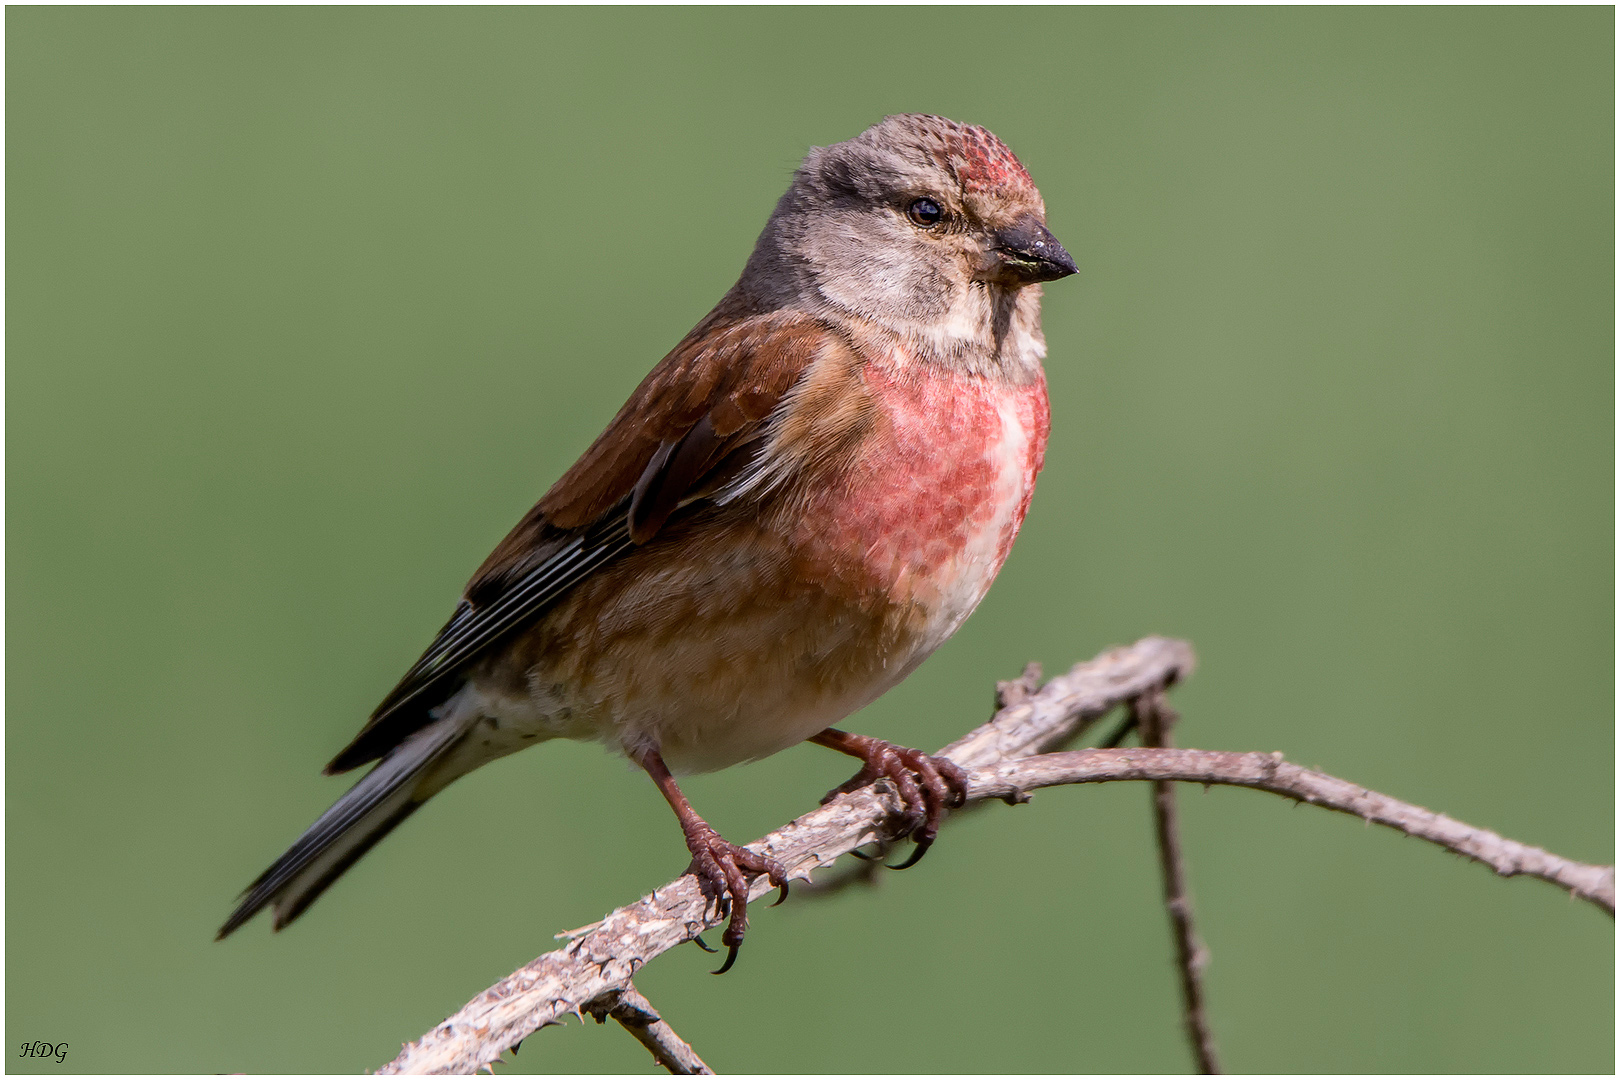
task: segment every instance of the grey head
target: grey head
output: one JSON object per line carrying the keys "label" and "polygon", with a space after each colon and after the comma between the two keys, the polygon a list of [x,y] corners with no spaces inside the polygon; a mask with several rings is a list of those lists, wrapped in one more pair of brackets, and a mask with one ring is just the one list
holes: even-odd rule
{"label": "grey head", "polygon": [[843,316],[889,330],[943,360],[1000,351],[1010,332],[1032,340],[1023,347],[1045,353],[1038,336],[1039,284],[1076,273],[1074,261],[1045,226],[1045,205],[1029,174],[1010,149],[988,130],[928,114],[891,116],[848,141],[809,151],[761,236],[738,286],[772,307],[790,305],[834,317]]}

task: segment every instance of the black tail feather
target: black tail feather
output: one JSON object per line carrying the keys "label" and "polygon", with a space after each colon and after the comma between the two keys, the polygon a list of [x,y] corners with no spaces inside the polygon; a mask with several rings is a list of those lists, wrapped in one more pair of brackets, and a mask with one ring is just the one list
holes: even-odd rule
{"label": "black tail feather", "polygon": [[215,936],[217,941],[226,937],[267,906],[275,905],[274,929],[286,927],[362,856],[415,810],[427,797],[416,798],[415,789],[424,771],[455,745],[462,733],[450,722],[441,720],[400,745],[328,809],[291,847],[245,889],[239,903]]}

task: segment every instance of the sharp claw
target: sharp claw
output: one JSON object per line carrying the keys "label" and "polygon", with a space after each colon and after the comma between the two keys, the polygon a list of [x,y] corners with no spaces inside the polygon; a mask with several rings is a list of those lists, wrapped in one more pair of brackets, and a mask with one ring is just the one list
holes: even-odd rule
{"label": "sharp claw", "polygon": [[[748,877],[762,874],[780,893],[772,907],[787,900],[790,888],[786,869],[774,859],[726,842],[705,825],[702,831],[688,837],[688,844],[693,852],[693,861],[687,871],[697,877],[706,901],[714,900],[719,917],[729,916],[729,922],[720,940],[728,951],[724,963],[712,974],[722,974],[733,968],[739,947],[747,928]],[[688,938],[709,954],[717,952],[698,933]]]}
{"label": "sharp claw", "polygon": [[918,841],[910,857],[900,864],[886,866],[892,870],[905,870],[917,864],[932,845],[932,840]]}
{"label": "sharp claw", "polygon": [[728,948],[728,954],[725,961],[720,968],[712,972],[713,975],[720,975],[725,973],[731,969],[737,957],[740,947],[740,943],[736,944],[731,944]]}
{"label": "sharp claw", "polygon": [[[915,865],[933,844],[945,812],[966,805],[968,773],[953,761],[873,739],[830,730],[815,741],[864,760],[862,769],[834,793],[849,790],[874,780],[888,780],[900,804],[889,825],[896,838],[910,836],[917,845],[909,858],[897,865],[884,864],[890,869],[901,870]],[[874,857],[853,849],[848,853],[864,861],[880,861],[887,853],[885,844]]]}

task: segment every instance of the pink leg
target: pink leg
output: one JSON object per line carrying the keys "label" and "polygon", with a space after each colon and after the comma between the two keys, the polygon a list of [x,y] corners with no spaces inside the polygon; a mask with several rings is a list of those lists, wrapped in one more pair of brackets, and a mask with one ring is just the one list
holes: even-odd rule
{"label": "pink leg", "polygon": [[705,895],[715,901],[720,911],[730,910],[730,918],[721,940],[728,948],[727,958],[716,974],[722,974],[732,967],[747,930],[748,875],[764,875],[781,890],[777,905],[787,898],[789,888],[785,868],[776,860],[726,841],[696,813],[656,751],[646,751],[638,760],[674,810],[693,858],[687,872],[697,877]]}

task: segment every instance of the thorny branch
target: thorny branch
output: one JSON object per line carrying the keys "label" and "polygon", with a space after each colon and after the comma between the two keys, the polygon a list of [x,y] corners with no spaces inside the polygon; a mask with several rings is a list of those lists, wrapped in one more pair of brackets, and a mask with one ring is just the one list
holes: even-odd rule
{"label": "thorny branch", "polygon": [[[1279,755],[1146,748],[1049,752],[1080,736],[1112,708],[1173,684],[1191,673],[1195,659],[1187,643],[1154,637],[1104,653],[1029,693],[1003,693],[1004,706],[988,722],[940,752],[970,771],[969,800],[1023,801],[1034,787],[1121,780],[1194,782],[1252,787],[1365,818],[1484,862],[1502,876],[1526,874],[1552,882],[1614,914],[1614,868],[1571,861],[1331,777],[1287,763]],[[624,994],[634,974],[651,959],[723,921],[723,915],[706,903],[693,877],[684,876],[596,923],[568,934],[569,944],[534,960],[484,992],[401,1052],[381,1073],[471,1073],[490,1065],[531,1033]],[[884,838],[886,824],[902,809],[891,785],[881,782],[840,797],[751,845],[785,864],[793,878],[805,879],[849,851]],[[762,877],[751,884],[751,898],[770,890]]]}

